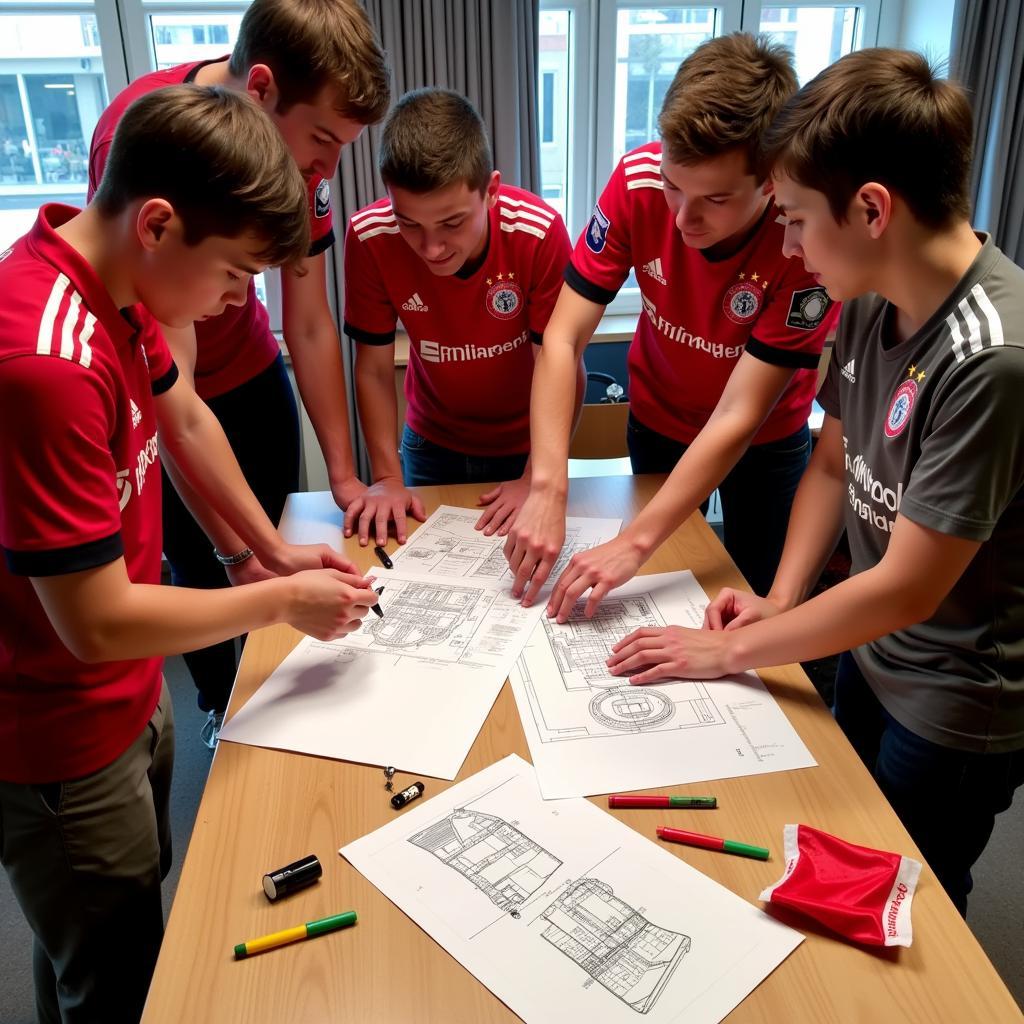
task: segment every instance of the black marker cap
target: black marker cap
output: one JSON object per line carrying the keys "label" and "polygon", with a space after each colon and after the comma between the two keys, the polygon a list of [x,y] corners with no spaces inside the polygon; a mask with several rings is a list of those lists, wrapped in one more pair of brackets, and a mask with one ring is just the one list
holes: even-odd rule
{"label": "black marker cap", "polygon": [[310,855],[263,876],[263,888],[268,899],[272,901],[291,894],[317,881],[322,875],[322,866],[315,855]]}

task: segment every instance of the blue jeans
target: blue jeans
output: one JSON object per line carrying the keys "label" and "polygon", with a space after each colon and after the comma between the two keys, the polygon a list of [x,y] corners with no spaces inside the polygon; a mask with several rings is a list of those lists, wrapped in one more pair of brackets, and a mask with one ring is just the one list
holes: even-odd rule
{"label": "blue jeans", "polygon": [[973,885],[971,868],[983,851],[994,828],[995,816],[1010,807],[1015,791],[1024,781],[1024,751],[988,754],[963,751],[941,746],[912,733],[884,709],[865,679],[851,653],[843,653],[836,674],[834,717],[910,834],[961,915],[966,916],[967,898]]}
{"label": "blue jeans", "polygon": [[522,475],[529,453],[497,456],[482,456],[465,454],[433,443],[405,425],[401,442],[401,455],[404,483],[408,486],[498,482],[516,479]]}
{"label": "blue jeans", "polygon": [[[792,501],[810,455],[810,431],[804,426],[791,435],[776,441],[750,446],[718,487],[722,505],[725,547],[756,594],[765,595],[770,588],[783,550]],[[670,473],[689,446],[663,435],[644,425],[630,413],[627,426],[627,441],[633,473]],[[700,510],[706,514],[708,504],[705,500]]]}

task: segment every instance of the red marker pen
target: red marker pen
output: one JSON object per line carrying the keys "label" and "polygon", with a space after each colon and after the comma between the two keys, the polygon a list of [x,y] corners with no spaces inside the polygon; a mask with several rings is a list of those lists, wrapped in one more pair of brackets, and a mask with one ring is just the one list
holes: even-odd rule
{"label": "red marker pen", "polygon": [[761,847],[664,826],[657,826],[656,831],[659,838],[678,843],[765,860],[769,859],[770,851],[766,848]]}

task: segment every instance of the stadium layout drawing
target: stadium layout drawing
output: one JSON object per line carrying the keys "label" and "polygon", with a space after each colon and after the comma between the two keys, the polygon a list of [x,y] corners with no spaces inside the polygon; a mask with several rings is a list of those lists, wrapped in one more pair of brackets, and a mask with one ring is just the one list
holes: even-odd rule
{"label": "stadium layout drawing", "polygon": [[611,886],[596,878],[588,877],[575,882],[540,915],[547,924],[541,935],[612,994],[638,1013],[647,1013],[652,1009],[683,957],[691,950],[690,936],[655,925],[615,894]]}
{"label": "stadium layout drawing", "polygon": [[517,916],[523,903],[541,887],[562,864],[560,860],[511,824],[500,817],[462,808],[410,837],[408,842],[431,853],[477,888],[496,906]]}

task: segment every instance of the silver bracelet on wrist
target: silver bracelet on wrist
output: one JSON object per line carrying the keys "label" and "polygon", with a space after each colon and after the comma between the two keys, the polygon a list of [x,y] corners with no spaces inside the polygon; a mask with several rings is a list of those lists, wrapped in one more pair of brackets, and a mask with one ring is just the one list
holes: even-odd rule
{"label": "silver bracelet on wrist", "polygon": [[213,553],[219,563],[225,566],[232,566],[237,565],[247,560],[253,556],[254,552],[250,547],[246,547],[234,555],[225,555],[214,549]]}

